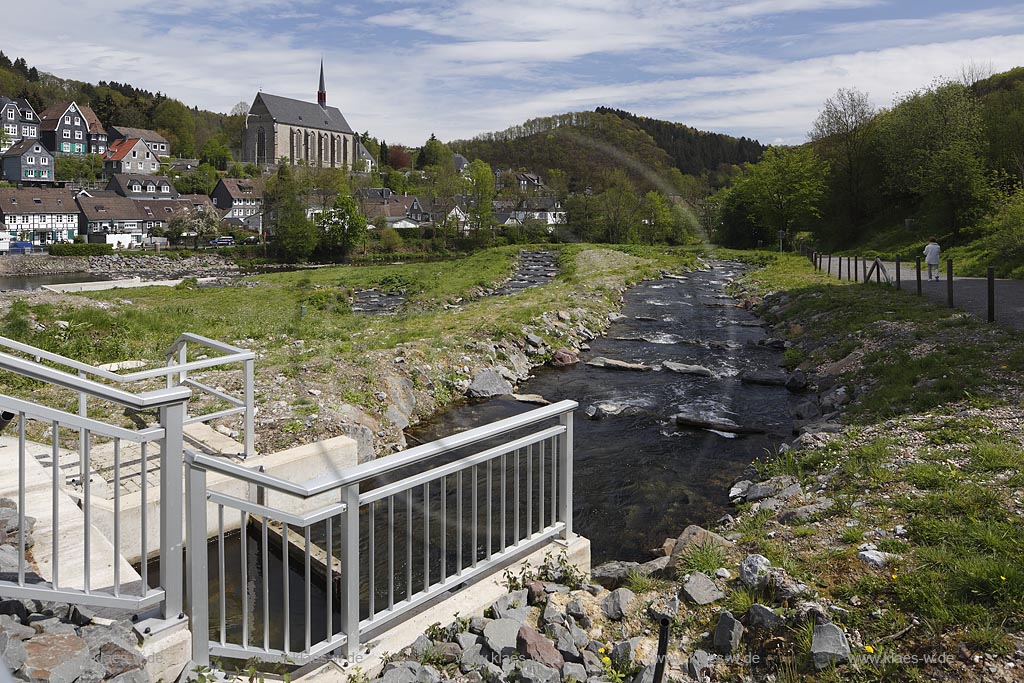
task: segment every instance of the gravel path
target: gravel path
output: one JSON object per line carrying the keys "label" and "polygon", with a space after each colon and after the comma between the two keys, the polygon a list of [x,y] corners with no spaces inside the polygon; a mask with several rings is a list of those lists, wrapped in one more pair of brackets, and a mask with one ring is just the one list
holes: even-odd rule
{"label": "gravel path", "polygon": [[[995,283],[995,314],[996,322],[1015,329],[1024,329],[1024,281],[997,279]],[[953,306],[986,320],[988,311],[987,280],[983,278],[953,276]],[[948,284],[945,273],[945,262],[943,262],[941,279],[937,281],[927,281],[927,268],[922,263],[922,295],[940,306],[948,303]],[[914,264],[902,263],[900,271],[901,288],[911,292],[916,291],[916,273]],[[883,262],[889,276],[895,282],[895,262]],[[830,274],[838,275],[838,257],[833,257]],[[842,272],[844,280],[848,278],[847,260],[843,258]],[[822,270],[828,271],[827,256]],[[859,275],[863,279],[863,271],[858,270]]]}

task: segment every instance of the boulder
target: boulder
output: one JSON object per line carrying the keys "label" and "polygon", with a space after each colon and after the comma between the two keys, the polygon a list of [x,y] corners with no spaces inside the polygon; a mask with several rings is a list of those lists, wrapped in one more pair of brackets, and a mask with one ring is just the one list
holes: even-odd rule
{"label": "boulder", "polygon": [[725,597],[721,589],[706,575],[700,572],[693,572],[688,578],[682,588],[683,596],[695,604],[702,605],[710,604]]}
{"label": "boulder", "polygon": [[602,600],[601,607],[603,613],[610,619],[615,620],[619,620],[623,619],[630,608],[636,597],[632,591],[623,587],[613,591]]}
{"label": "boulder", "polygon": [[521,589],[521,590],[508,593],[502,596],[491,605],[492,610],[496,619],[502,619],[504,618],[513,619],[521,623],[524,621],[529,612],[529,593],[528,589]]}
{"label": "boulder", "polygon": [[616,370],[637,371],[644,372],[653,370],[651,366],[639,363],[635,363],[602,357],[595,357],[585,363],[589,366]]}
{"label": "boulder", "polygon": [[441,677],[439,673],[433,666],[425,665],[415,661],[405,660],[407,661],[390,662],[384,667],[381,679],[382,683],[440,683]]}
{"label": "boulder", "polygon": [[686,374],[704,377],[711,377],[713,373],[707,368],[703,366],[686,364],[669,361],[663,361],[662,366],[666,369],[679,374]]}
{"label": "boulder", "polygon": [[679,413],[674,416],[677,426],[701,429],[705,429],[728,433],[745,434],[762,434],[766,431],[761,427],[740,425],[727,418],[719,417],[712,417],[696,414]]}
{"label": "boulder", "polygon": [[511,394],[513,390],[511,383],[500,375],[499,371],[492,369],[486,369],[477,373],[473,378],[469,387],[465,392],[467,397],[472,398],[488,398]]}
{"label": "boulder", "polygon": [[518,669],[516,677],[521,683],[559,683],[561,677],[558,669],[547,666],[539,662],[531,660],[526,660],[519,663]]}
{"label": "boulder", "polygon": [[570,350],[565,348],[559,348],[554,353],[551,360],[551,364],[557,367],[564,367],[573,365],[578,363],[579,359],[577,354]]}
{"label": "boulder", "polygon": [[832,499],[826,497],[822,497],[807,505],[791,509],[781,513],[777,518],[780,523],[787,524],[793,521],[805,521],[813,516],[822,512],[832,507],[834,503]]}
{"label": "boulder", "polygon": [[50,683],[71,683],[76,680],[92,659],[88,645],[80,638],[73,634],[43,634],[23,642],[25,658],[22,668],[23,675],[30,680],[43,681]]}
{"label": "boulder", "polygon": [[485,643],[491,651],[503,659],[514,655],[517,651],[517,643],[521,622],[514,619],[500,618],[492,621],[485,626],[483,635]]}
{"label": "boulder", "polygon": [[542,623],[551,624],[560,624],[564,625],[566,620],[566,616],[555,602],[549,600],[545,606],[541,618]]}
{"label": "boulder", "polygon": [[772,631],[781,626],[784,620],[770,608],[766,606],[758,604],[754,604],[748,610],[747,615],[747,624],[749,628]]}
{"label": "boulder", "polygon": [[146,664],[146,659],[136,647],[127,647],[123,644],[115,642],[108,642],[101,646],[98,662],[105,668],[105,677],[109,678],[117,676],[134,669],[143,669]]}
{"label": "boulder", "polygon": [[735,483],[730,489],[728,493],[728,499],[735,501],[742,501],[746,496],[748,491],[753,484],[753,482],[746,480],[742,480]]}
{"label": "boulder", "polygon": [[648,665],[639,671],[633,678],[631,683],[655,683],[655,665]]}
{"label": "boulder", "polygon": [[769,386],[784,386],[787,379],[787,374],[780,372],[762,371],[748,371],[740,373],[739,378],[742,383],[749,384]]}
{"label": "boulder", "polygon": [[562,677],[564,681],[569,681],[570,679],[579,683],[583,683],[588,679],[587,670],[583,664],[571,662],[566,662],[562,669]]}
{"label": "boulder", "polygon": [[740,579],[747,586],[760,590],[768,584],[771,567],[771,563],[765,556],[758,554],[753,554],[748,556],[740,563],[739,570]]}
{"label": "boulder", "polygon": [[539,405],[548,405],[551,403],[542,396],[538,394],[522,394],[514,393],[510,396],[515,400],[524,403]]}
{"label": "boulder", "polygon": [[687,664],[687,670],[691,678],[698,680],[704,680],[704,675],[710,667],[710,654],[703,650],[696,650],[689,658]]}
{"label": "boulder", "polygon": [[635,665],[637,657],[638,648],[642,639],[639,637],[634,637],[626,640],[615,643],[612,648],[610,656],[617,667],[629,669]]}
{"label": "boulder", "polygon": [[876,550],[865,550],[859,552],[857,556],[859,560],[876,569],[881,569],[887,566],[891,561],[900,559],[901,558],[897,555]]}
{"label": "boulder", "polygon": [[811,650],[811,654],[814,665],[817,670],[822,670],[834,665],[848,662],[850,658],[850,646],[845,634],[836,624],[822,624],[814,626]]}
{"label": "boulder", "polygon": [[502,669],[494,662],[502,660],[501,656],[495,654],[488,649],[486,644],[478,643],[465,650],[462,655],[460,669],[464,673],[471,671],[480,671],[486,673],[489,680],[494,680],[502,676]]}
{"label": "boulder", "polygon": [[739,647],[744,629],[741,623],[733,617],[730,611],[723,611],[720,615],[714,634],[713,641],[716,652],[723,655],[730,655]]}
{"label": "boulder", "polygon": [[561,669],[565,663],[563,657],[549,640],[532,628],[523,624],[518,631],[516,645],[518,652],[527,658],[538,662],[552,668]]}
{"label": "boulder", "polygon": [[565,626],[558,624],[551,624],[548,628],[554,641],[554,647],[566,661],[580,661],[580,652],[573,633]]}
{"label": "boulder", "polygon": [[794,393],[804,392],[807,389],[808,383],[805,373],[801,370],[795,370],[787,379],[785,383],[786,389]]}
{"label": "boulder", "polygon": [[630,572],[635,571],[639,568],[640,564],[636,562],[620,561],[610,561],[602,564],[592,570],[591,575],[593,581],[607,588],[612,589],[616,588],[623,583]]}

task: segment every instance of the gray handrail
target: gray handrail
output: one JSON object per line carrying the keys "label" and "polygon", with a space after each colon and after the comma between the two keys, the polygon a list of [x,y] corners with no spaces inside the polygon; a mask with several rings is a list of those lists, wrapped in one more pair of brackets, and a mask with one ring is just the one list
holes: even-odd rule
{"label": "gray handrail", "polygon": [[177,373],[198,370],[225,364],[231,362],[239,362],[255,359],[255,352],[228,345],[197,335],[185,332],[166,350],[166,355],[171,355],[181,348],[182,344],[192,341],[229,354],[228,356],[192,361],[188,363],[161,367],[122,374],[107,370],[51,352],[47,351],[4,337],[0,336],[0,344],[8,348],[72,368],[78,371],[94,375],[109,381],[127,383],[164,376],[172,372]]}
{"label": "gray handrail", "polygon": [[349,486],[438,456],[456,449],[472,445],[501,434],[560,416],[578,407],[578,401],[564,400],[557,403],[549,405],[409,449],[348,468],[337,474],[321,476],[300,484],[286,480],[201,453],[186,452],[186,458],[189,463],[207,470],[219,472],[250,483],[304,498],[312,497],[340,487]]}
{"label": "gray handrail", "polygon": [[88,379],[52,368],[5,353],[0,352],[0,369],[11,371],[17,374],[107,400],[136,409],[145,409],[186,402],[190,397],[192,392],[186,387],[173,387],[135,394]]}

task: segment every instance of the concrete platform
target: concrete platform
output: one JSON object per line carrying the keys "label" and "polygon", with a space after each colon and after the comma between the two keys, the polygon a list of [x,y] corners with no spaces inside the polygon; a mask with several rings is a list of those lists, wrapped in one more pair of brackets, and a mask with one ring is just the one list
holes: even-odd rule
{"label": "concrete platform", "polygon": [[[85,517],[76,500],[61,490],[54,493],[52,483],[52,469],[41,464],[39,459],[52,457],[50,445],[28,442],[27,447],[29,457],[25,457],[25,514],[36,519],[34,537],[35,543],[30,552],[37,573],[45,580],[52,581],[54,569],[52,546],[54,534],[58,534],[59,556],[58,574],[59,587],[85,589],[84,559],[86,554],[85,537]],[[92,589],[111,588],[114,584],[114,562],[119,562],[121,590],[139,589],[141,578],[124,558],[115,558],[113,545],[101,531],[94,517],[90,537],[90,559],[89,584]],[[18,500],[19,490],[18,438],[0,435],[0,496]],[[54,494],[58,500],[58,521],[53,518],[53,504]]]}
{"label": "concrete platform", "polygon": [[[45,285],[41,287],[42,290],[60,293],[66,293],[96,291],[124,288],[134,288],[152,286],[175,286],[181,283],[183,279],[157,280],[143,280],[139,277],[125,279]],[[200,283],[213,281],[217,278],[198,278]]]}

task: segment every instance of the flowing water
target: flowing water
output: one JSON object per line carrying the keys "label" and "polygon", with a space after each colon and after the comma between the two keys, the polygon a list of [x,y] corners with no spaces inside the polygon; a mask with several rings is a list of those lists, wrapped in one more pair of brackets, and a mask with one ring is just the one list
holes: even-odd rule
{"label": "flowing water", "polygon": [[[646,561],[666,537],[675,537],[687,524],[709,524],[727,511],[729,486],[751,462],[790,437],[789,393],[782,387],[741,384],[738,374],[750,370],[777,370],[782,353],[756,343],[766,335],[756,316],[735,306],[735,301],[724,292],[726,284],[742,272],[741,264],[717,263],[713,270],[642,283],[625,294],[624,318],[612,323],[605,337],[595,340],[580,361],[601,356],[659,367],[665,361],[705,366],[713,376],[682,375],[662,368],[651,372],[616,371],[579,364],[565,368],[542,367],[517,391],[540,395],[552,402],[566,398],[580,402],[575,421],[574,523],[577,531],[591,540],[594,563],[612,559]],[[428,441],[533,408],[504,396],[481,403],[458,405],[410,432],[416,441]],[[676,427],[673,415],[682,412],[727,418],[740,425],[761,427],[765,434],[739,435]],[[599,404],[608,415],[598,420],[586,419],[584,410]]]}

